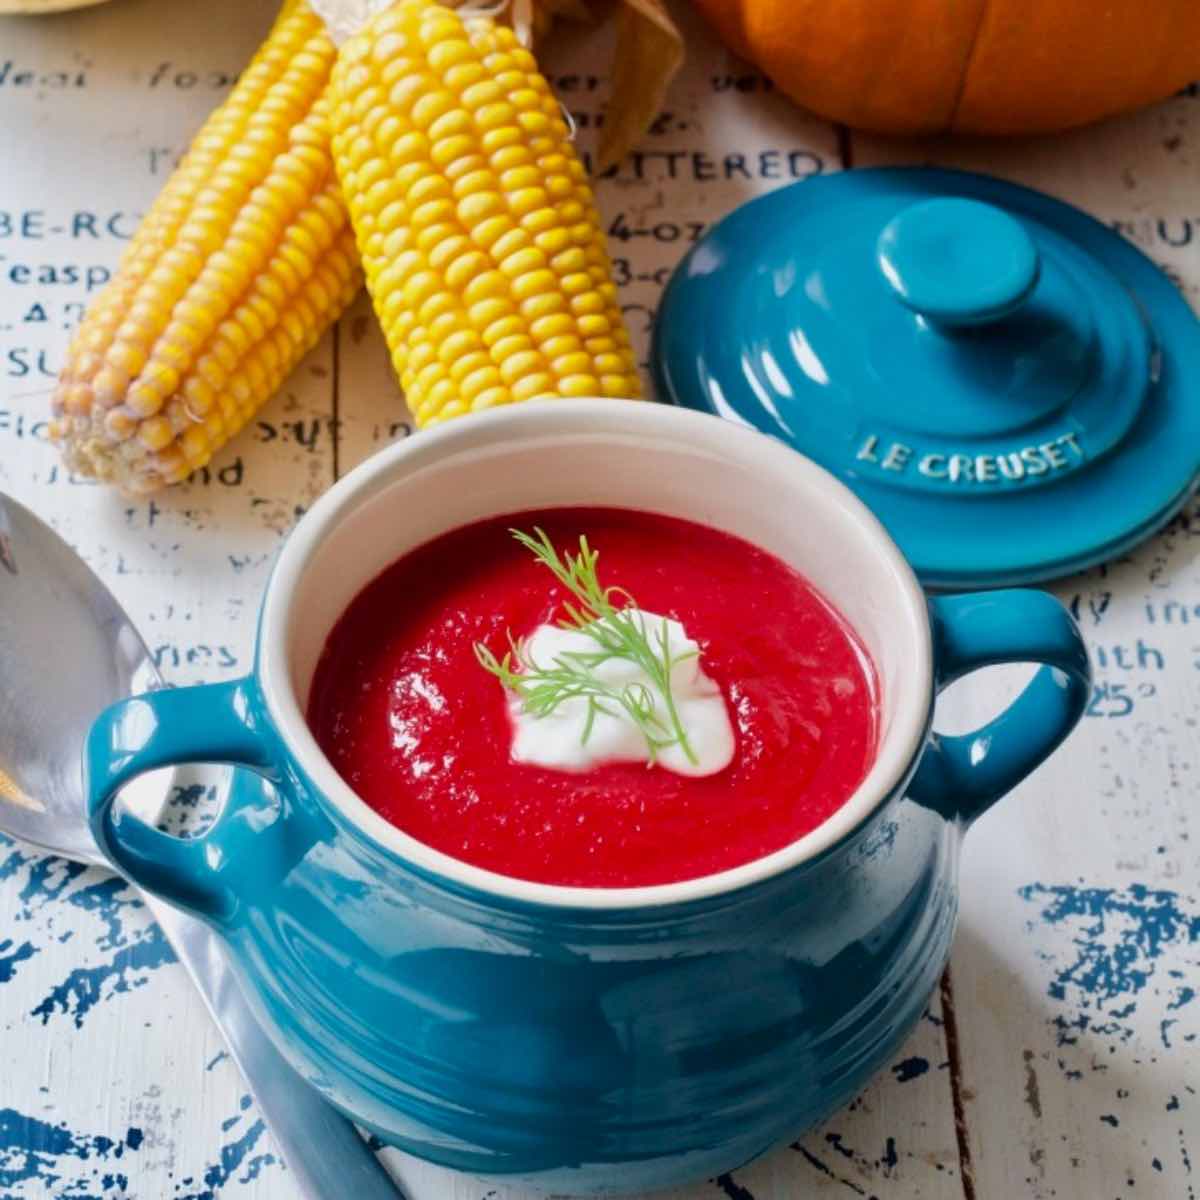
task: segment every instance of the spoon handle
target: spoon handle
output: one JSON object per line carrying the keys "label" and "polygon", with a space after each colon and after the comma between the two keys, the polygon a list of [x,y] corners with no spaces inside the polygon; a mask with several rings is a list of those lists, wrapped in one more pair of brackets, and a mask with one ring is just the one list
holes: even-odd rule
{"label": "spoon handle", "polygon": [[258,1026],[229,967],[223,948],[204,924],[140,891],[140,896],[192,978],[254,1096],[303,1200],[329,1200],[340,1195],[360,1200],[402,1200],[402,1192],[354,1128],[293,1070]]}

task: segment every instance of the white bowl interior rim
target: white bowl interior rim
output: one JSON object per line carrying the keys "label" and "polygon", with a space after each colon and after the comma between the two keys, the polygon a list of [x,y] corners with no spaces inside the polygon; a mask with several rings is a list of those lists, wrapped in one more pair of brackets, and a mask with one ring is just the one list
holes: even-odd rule
{"label": "white bowl interior rim", "polygon": [[[874,515],[832,475],[775,439],[713,416],[651,403],[576,399],[532,403],[464,418],[392,445],[369,458],[330,489],[299,522],[280,552],[263,601],[257,672],[269,713],[304,771],[342,818],[401,859],[455,883],[527,903],[597,909],[685,903],[759,882],[823,853],[860,825],[890,795],[924,743],[933,691],[930,634],[925,596],[906,561]],[[315,662],[333,625],[360,589],[405,552],[469,521],[530,508],[606,504],[675,514],[740,535],[796,565],[844,614],[867,646],[880,679],[882,716],[877,756],[867,776],[848,800],[816,829],[770,854],[735,868],[681,882],[625,888],[565,886],[526,881],[468,864],[407,835],[371,809],[340,776],[316,743],[304,715]],[[421,505],[400,507],[406,495],[420,495]]]}

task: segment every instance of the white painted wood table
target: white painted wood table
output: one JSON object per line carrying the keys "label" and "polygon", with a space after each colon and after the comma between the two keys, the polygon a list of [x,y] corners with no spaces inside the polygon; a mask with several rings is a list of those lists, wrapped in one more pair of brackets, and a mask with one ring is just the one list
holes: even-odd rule
{"label": "white painted wood table", "polygon": [[[952,966],[910,1044],[846,1111],[770,1159],[685,1193],[687,1200],[877,1197],[881,1200],[1195,1200],[1200,1194],[1200,630],[1200,507],[1191,506],[1167,531],[1119,563],[1064,582],[1055,590],[1077,609],[1095,658],[1098,684],[1088,718],[1066,749],[981,821],[966,841],[961,924]],[[116,261],[125,239],[202,117],[227,89],[271,20],[271,0],[119,0],[69,17],[0,18],[0,486],[51,520],[84,554],[138,621],[167,679],[178,684],[236,676],[249,666],[256,604],[274,550],[300,513],[338,476],[409,427],[366,301],[359,300],[245,433],[197,478],[151,501],[133,503],[64,473],[44,433],[49,389],[69,331]],[[188,981],[129,890],[111,879],[0,839],[0,1200],[292,1200],[297,1192]],[[689,23],[690,65],[641,149],[599,186],[627,311],[642,349],[663,278],[704,225],[752,194],[824,171],[896,160],[964,165],[1030,183],[1083,206],[1130,237],[1200,298],[1200,98],[1193,92],[1144,113],[1062,138],[1004,143],[896,144],[848,134],[799,113]],[[604,37],[559,42],[549,56],[558,90],[590,145],[606,90]],[[480,1200],[487,1186],[410,1163],[399,1168],[414,1197]],[[997,704],[1011,679],[960,687],[943,710],[950,722]],[[47,668],[69,672],[47,630]]]}

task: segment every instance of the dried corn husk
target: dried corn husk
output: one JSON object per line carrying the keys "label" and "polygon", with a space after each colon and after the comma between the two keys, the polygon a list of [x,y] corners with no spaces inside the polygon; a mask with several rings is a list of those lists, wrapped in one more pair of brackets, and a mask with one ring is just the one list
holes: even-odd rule
{"label": "dried corn husk", "polygon": [[617,45],[613,67],[611,100],[598,152],[598,166],[601,170],[621,160],[637,142],[661,108],[669,84],[683,62],[684,52],[681,35],[660,0],[622,0],[617,16]]}
{"label": "dried corn husk", "polygon": [[[684,60],[683,39],[661,0],[616,0],[617,41],[613,61],[612,88],[607,115],[597,154],[597,168],[602,171],[619,162],[632,149],[661,108],[668,86]],[[606,6],[609,12],[615,5],[594,4],[584,0],[511,0],[506,9],[515,29],[538,42],[559,17],[577,21],[595,21]],[[532,18],[527,28],[522,26],[523,13],[532,8]]]}

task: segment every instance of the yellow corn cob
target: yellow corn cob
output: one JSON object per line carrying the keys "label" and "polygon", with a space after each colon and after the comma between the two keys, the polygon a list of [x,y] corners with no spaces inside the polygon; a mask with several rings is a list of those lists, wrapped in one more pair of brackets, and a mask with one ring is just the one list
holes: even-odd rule
{"label": "yellow corn cob", "polygon": [[140,225],[113,280],[94,303],[73,340],[55,393],[52,430],[71,469],[115,482],[128,492],[145,493],[181,479],[205,463],[265,402],[351,299],[362,282],[351,231],[331,164],[328,116],[322,97],[336,53],[319,19],[299,0],[288,0],[273,29],[227,100],[213,113]]}
{"label": "yellow corn cob", "polygon": [[411,410],[420,425],[514,401],[547,396],[637,396],[641,389],[592,193],[550,88],[511,30],[484,17],[466,17],[429,0],[400,0],[342,45],[329,90],[334,156],[376,309]]}

